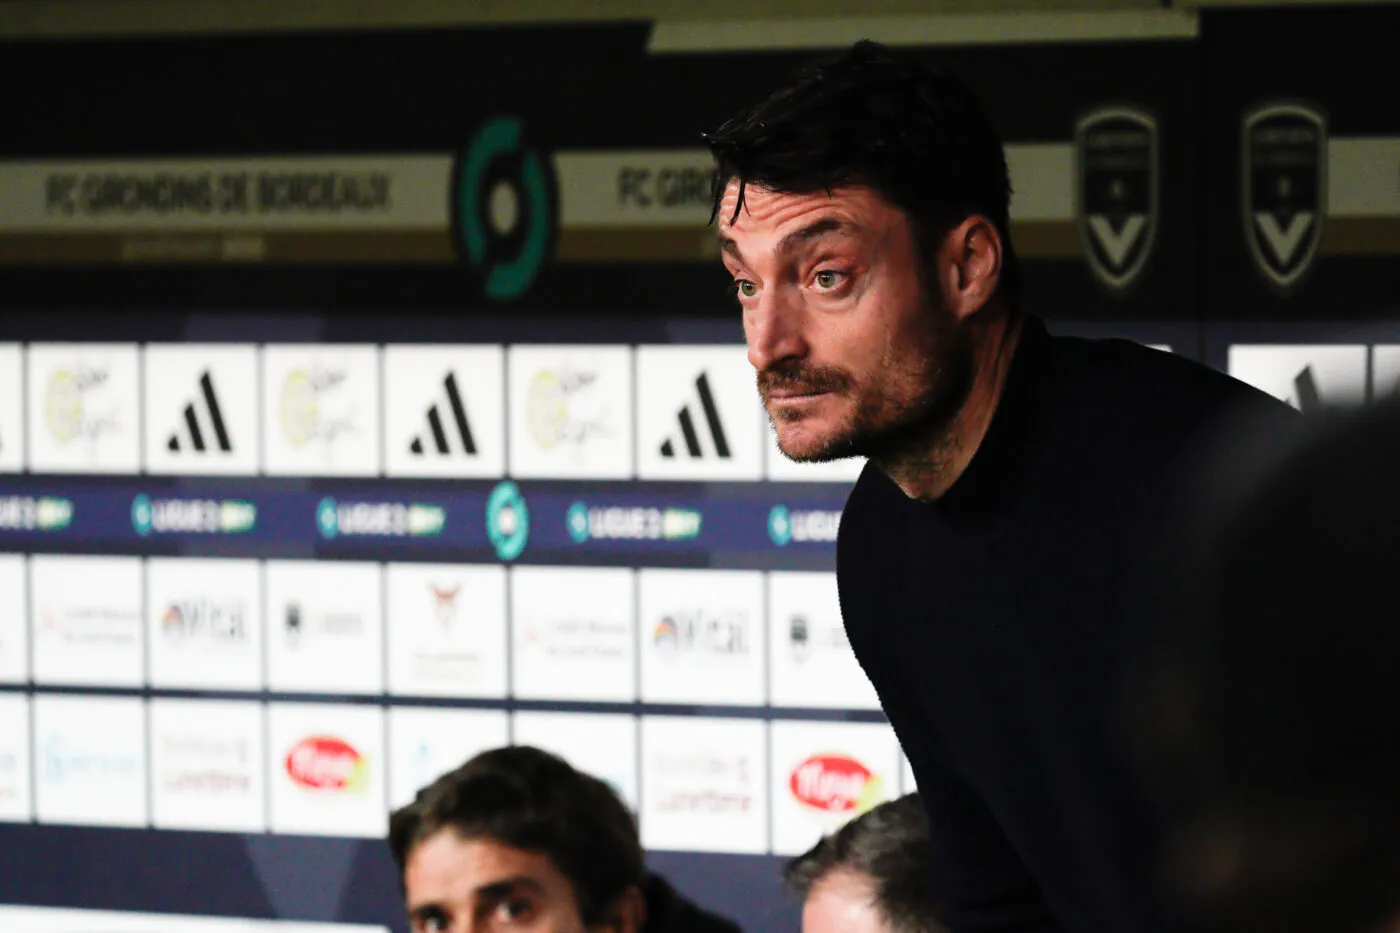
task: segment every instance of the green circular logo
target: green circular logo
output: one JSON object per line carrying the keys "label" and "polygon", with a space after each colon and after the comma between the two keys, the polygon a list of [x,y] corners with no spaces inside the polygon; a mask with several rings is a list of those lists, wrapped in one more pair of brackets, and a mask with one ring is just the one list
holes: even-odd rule
{"label": "green circular logo", "polygon": [[780,547],[786,545],[790,542],[792,534],[791,518],[787,507],[780,504],[773,507],[769,512],[767,524],[770,537],[773,542]]}
{"label": "green circular logo", "polygon": [[323,538],[332,539],[338,535],[338,514],[336,502],[333,498],[322,498],[318,505],[316,518],[318,529]]}
{"label": "green circular logo", "polygon": [[[528,290],[545,259],[551,232],[550,194],[543,161],[533,149],[521,150],[522,120],[512,117],[497,117],[482,126],[464,152],[459,175],[457,200],[460,245],[471,267],[485,272],[484,293],[493,300],[513,300]],[[488,257],[491,236],[519,241],[515,255],[505,260]],[[495,161],[518,154],[518,169],[507,178],[489,171]]]}
{"label": "green circular logo", "polygon": [[151,499],[145,494],[138,494],[133,500],[131,508],[131,518],[134,529],[140,536],[146,536],[150,534],[153,520]]}
{"label": "green circular logo", "polygon": [[567,524],[570,535],[573,541],[580,544],[585,542],[590,538],[589,525],[589,519],[586,505],[582,502],[576,501],[570,507],[567,514]]}
{"label": "green circular logo", "polygon": [[492,490],[486,505],[486,525],[488,537],[499,558],[508,561],[516,559],[526,546],[529,534],[529,513],[525,500],[514,482],[505,481],[500,483]]}

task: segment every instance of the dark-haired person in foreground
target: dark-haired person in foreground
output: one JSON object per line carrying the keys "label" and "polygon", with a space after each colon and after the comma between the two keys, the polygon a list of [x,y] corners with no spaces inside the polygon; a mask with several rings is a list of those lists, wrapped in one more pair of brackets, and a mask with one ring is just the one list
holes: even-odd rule
{"label": "dark-haired person in foreground", "polygon": [[1396,569],[1400,553],[1400,399],[1374,406],[1309,416],[1308,430],[1297,438],[1235,441],[1217,458],[1209,500],[1193,508],[1177,540],[1173,587],[1144,675],[1134,680],[1146,770],[1176,811],[1163,861],[1163,881],[1195,932],[1208,933],[1383,933],[1400,930],[1400,627],[1396,623]]}
{"label": "dark-haired person in foreground", "polygon": [[614,791],[599,779],[580,772],[556,756],[529,746],[511,746],[484,752],[420,790],[414,802],[391,814],[389,840],[402,880],[413,933],[485,933],[502,929],[551,933],[740,933],[736,924],[702,910],[677,894],[663,878],[647,872],[635,820]]}
{"label": "dark-haired person in foreground", "polygon": [[932,860],[931,842],[923,806],[916,793],[878,805],[824,838],[805,853],[789,862],[784,875],[788,887],[803,899],[802,933],[943,933],[938,906],[928,886],[928,873]]}
{"label": "dark-haired person in foreground", "polygon": [[1292,422],[1288,406],[1207,367],[1125,340],[1052,337],[1031,308],[1053,306],[1054,296],[1026,297],[1010,235],[1008,170],[1000,139],[971,91],[943,71],[894,59],[877,44],[864,43],[810,70],[706,136],[717,163],[715,214],[722,260],[732,277],[759,389],[783,452],[796,462],[869,457],[842,515],[836,558],[841,608],[851,643],[910,759],[940,854],[930,879],[950,930],[1144,933],[1160,925],[1149,871],[1161,830],[1116,721],[1119,679],[1155,595],[1149,549],[1165,514],[1167,497],[1200,438],[1225,416]]}

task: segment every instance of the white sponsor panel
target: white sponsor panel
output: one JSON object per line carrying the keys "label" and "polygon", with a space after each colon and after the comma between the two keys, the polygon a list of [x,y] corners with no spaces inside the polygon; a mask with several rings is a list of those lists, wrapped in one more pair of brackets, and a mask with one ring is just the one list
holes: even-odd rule
{"label": "white sponsor panel", "polygon": [[250,344],[150,344],[144,350],[145,469],[151,474],[256,475],[260,465],[257,346]]}
{"label": "white sponsor panel", "polygon": [[676,570],[640,570],[638,643],[641,662],[641,697],[645,702],[735,705],[762,705],[765,701],[764,678],[766,639],[763,624],[763,575],[752,571]]}
{"label": "white sponsor panel", "polygon": [[268,687],[275,691],[363,694],[377,694],[383,691],[382,571],[379,564],[354,562],[268,561],[264,569],[267,615],[266,635]]}
{"label": "white sponsor panel", "polygon": [[596,152],[559,152],[553,158],[560,194],[560,227],[565,228],[594,228],[639,227],[684,228],[700,233],[708,223],[712,207],[710,187],[714,166],[713,156],[705,149],[649,149]]}
{"label": "white sponsor panel", "polygon": [[33,815],[31,780],[30,707],[28,697],[17,694],[0,694],[0,822],[29,822]]}
{"label": "white sponsor panel", "polygon": [[511,570],[513,696],[532,699],[633,702],[637,697],[635,583],[634,570],[625,568],[537,567],[519,566]]}
{"label": "white sponsor panel", "polygon": [[1378,400],[1397,394],[1400,390],[1400,345],[1377,345],[1372,348],[1372,397]]}
{"label": "white sponsor panel", "polygon": [[638,476],[643,479],[715,480],[761,480],[763,473],[763,410],[756,391],[755,374],[743,344],[702,346],[661,345],[636,348],[637,385],[646,389],[638,394],[637,428],[638,444]]}
{"label": "white sponsor panel", "polygon": [[149,558],[146,563],[147,584],[146,609],[150,685],[163,688],[257,690],[262,688],[263,607],[260,566],[255,560],[187,558]]}
{"label": "white sponsor panel", "polygon": [[773,853],[780,855],[796,855],[806,851],[822,837],[881,802],[899,796],[900,752],[893,731],[887,724],[839,722],[804,722],[774,721],[771,726],[773,833]]}
{"label": "white sponsor panel", "polygon": [[143,827],[147,825],[146,720],[144,701],[134,698],[108,698],[38,695],[33,699],[35,807],[39,823]]}
{"label": "white sponsor panel", "polygon": [[142,571],[140,558],[54,555],[36,555],[30,558],[30,598],[33,680],[38,684],[137,687],[144,683]]}
{"label": "white sponsor panel", "polygon": [[880,710],[879,698],[858,662],[849,643],[841,615],[835,574],[818,572],[772,572],[768,580],[768,610],[770,673],[770,701],[772,706]]}
{"label": "white sponsor panel", "polygon": [[214,917],[196,915],[14,906],[0,906],[0,928],[12,933],[390,933],[387,928],[380,926]]}
{"label": "white sponsor panel", "polygon": [[22,683],[29,680],[29,628],[26,617],[28,602],[28,578],[23,555],[0,555],[0,615],[0,683]]}
{"label": "white sponsor panel", "polygon": [[358,345],[270,345],[263,349],[263,383],[264,469],[268,474],[374,476],[380,474],[380,436],[379,355],[377,347]]}
{"label": "white sponsor panel", "polygon": [[533,746],[561,757],[578,770],[598,778],[608,784],[635,814],[640,805],[638,789],[638,721],[636,716],[621,714],[531,712],[516,712],[512,722],[512,745]]}
{"label": "white sponsor panel", "polygon": [[505,444],[504,349],[498,346],[426,346],[392,345],[384,349],[385,472],[388,476],[455,477],[498,477],[505,474]]}
{"label": "white sponsor panel", "polygon": [[523,478],[577,478],[630,479],[633,474],[632,396],[631,348],[623,346],[565,345],[516,345],[507,349],[509,392],[509,474]]}
{"label": "white sponsor panel", "polygon": [[19,344],[0,343],[0,472],[21,472],[25,465],[23,352]]}
{"label": "white sponsor panel", "polygon": [[264,757],[264,707],[261,703],[196,700],[153,699],[149,706],[152,824],[159,829],[252,832],[265,832],[266,767]]}
{"label": "white sponsor panel", "polygon": [[386,570],[388,621],[389,692],[400,695],[505,698],[507,688],[506,632],[507,620],[505,567],[485,565],[389,564]]}
{"label": "white sponsor panel", "polygon": [[376,838],[385,837],[388,828],[383,708],[375,706],[275,703],[268,708],[270,827],[273,833]]}
{"label": "white sponsor panel", "polygon": [[642,804],[639,821],[645,849],[750,854],[768,852],[766,725],[763,721],[691,717],[643,717],[641,726]]}
{"label": "white sponsor panel", "polygon": [[763,416],[766,443],[765,450],[765,475],[768,480],[784,482],[807,482],[854,483],[858,478],[866,463],[865,457],[852,457],[820,463],[796,462],[788,458],[780,449],[775,428],[770,418]]}
{"label": "white sponsor panel", "polygon": [[1324,405],[1349,405],[1364,402],[1366,394],[1367,347],[1363,345],[1231,345],[1228,352],[1228,374],[1305,411]]}
{"label": "white sponsor panel", "polygon": [[394,706],[388,709],[390,806],[396,809],[412,802],[417,792],[444,774],[460,766],[480,752],[509,745],[508,714],[503,710],[467,710]]}
{"label": "white sponsor panel", "polygon": [[31,344],[28,353],[27,380],[27,429],[29,466],[33,472],[74,473],[137,473],[140,468],[139,358],[136,344]]}

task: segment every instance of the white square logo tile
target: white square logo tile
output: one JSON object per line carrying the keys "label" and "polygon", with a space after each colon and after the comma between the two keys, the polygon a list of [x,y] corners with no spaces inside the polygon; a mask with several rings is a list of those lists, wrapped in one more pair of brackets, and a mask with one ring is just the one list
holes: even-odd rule
{"label": "white square logo tile", "polygon": [[256,560],[183,558],[149,558],[146,563],[147,584],[146,633],[149,646],[149,684],[160,688],[258,690],[263,688],[263,609],[261,570]]}
{"label": "white square logo tile", "polygon": [[880,710],[877,694],[857,660],[848,641],[841,616],[836,579],[834,573],[806,572],[773,572],[768,578],[770,658],[770,693],[772,705],[782,707]]}
{"label": "white square logo tile", "polygon": [[0,343],[0,473],[19,472],[25,468],[24,403],[24,376],[22,347],[17,343]]}
{"label": "white square logo tile", "polygon": [[266,776],[264,749],[264,706],[258,702],[156,699],[150,702],[152,824],[157,828],[236,832],[263,832],[266,828],[265,810]]}
{"label": "white square logo tile", "polygon": [[574,478],[629,479],[633,476],[632,390],[631,349],[625,346],[518,345],[507,348],[509,391],[509,474],[521,478]]}
{"label": "white square logo tile", "polygon": [[30,560],[30,599],[34,681],[39,684],[136,687],[144,684],[142,570],[140,558],[54,555],[34,555]]}
{"label": "white square logo tile", "polygon": [[639,573],[640,612],[638,638],[641,667],[641,697],[650,703],[690,703],[758,706],[766,702],[765,675],[766,636],[763,624],[763,575],[752,571],[682,570],[643,569]]}
{"label": "white square logo tile", "polygon": [[268,687],[275,691],[352,694],[377,694],[383,692],[383,615],[381,566],[370,563],[348,562],[268,561],[264,566],[267,614],[266,630]]}
{"label": "white square logo tile", "polygon": [[506,624],[506,570],[501,566],[393,563],[386,566],[388,620],[389,692],[397,695],[505,698],[507,689]]}
{"label": "white square logo tile", "polygon": [[29,698],[20,694],[0,694],[0,821],[29,822],[33,815],[31,776],[31,740]]}
{"label": "white square logo tile", "polygon": [[388,709],[390,752],[389,769],[391,806],[396,809],[411,803],[418,792],[446,773],[457,768],[481,752],[509,745],[509,715],[503,710],[466,710],[395,706]]}
{"label": "white square logo tile", "polygon": [[762,407],[757,394],[754,370],[747,360],[744,344],[699,346],[666,345],[638,347],[636,357],[638,396],[638,476],[643,479],[709,480],[761,480],[763,473]]}
{"label": "white square logo tile", "polygon": [[279,475],[376,476],[381,470],[379,355],[377,347],[360,345],[270,345],[263,349],[263,407],[264,472]]}
{"label": "white square logo tile", "polygon": [[881,802],[899,796],[900,752],[893,731],[887,724],[839,722],[800,722],[778,721],[771,725],[773,825],[773,852],[780,855],[800,855],[820,839]]}
{"label": "white square logo tile", "polygon": [[0,555],[0,594],[5,594],[0,601],[0,683],[23,683],[29,681],[29,626],[25,615],[28,602],[28,575],[24,557],[20,555]]}
{"label": "white square logo tile", "polygon": [[1400,389],[1400,345],[1377,345],[1372,348],[1372,396],[1377,400],[1395,395]]}
{"label": "white square logo tile", "polygon": [[505,437],[504,350],[498,346],[426,346],[390,345],[384,351],[385,433],[385,463],[388,476],[457,477],[497,477],[505,474]]}
{"label": "white square logo tile", "polygon": [[144,383],[145,439],[145,469],[152,474],[223,475],[256,475],[261,461],[258,424],[258,361],[256,345],[178,344],[155,344],[145,347]]}
{"label": "white square logo tile", "polygon": [[514,745],[535,747],[563,758],[576,769],[606,782],[633,813],[638,812],[639,800],[637,777],[638,721],[634,716],[621,714],[518,712],[513,715],[512,738]]}
{"label": "white square logo tile", "polygon": [[1304,411],[1314,410],[1320,406],[1360,404],[1366,398],[1367,347],[1362,345],[1232,345],[1228,352],[1228,371],[1230,375]]}
{"label": "white square logo tile", "polygon": [[644,848],[656,850],[759,854],[768,852],[768,775],[765,734],[766,725],[763,721],[692,717],[642,717],[642,808],[639,820]]}
{"label": "white square logo tile", "polygon": [[28,353],[27,429],[30,470],[42,473],[139,473],[141,461],[140,437],[139,360],[136,344],[31,344]]}
{"label": "white square logo tile", "polygon": [[623,568],[539,567],[519,566],[511,570],[513,695],[526,699],[631,702],[637,698],[635,584],[634,570]]}
{"label": "white square logo tile", "polygon": [[384,710],[377,706],[276,703],[269,705],[268,714],[271,831],[282,834],[382,838],[387,834],[388,818],[384,738]]}
{"label": "white square logo tile", "polygon": [[40,823],[137,827],[147,826],[146,723],[144,701],[134,698],[107,698],[39,695],[34,698],[34,763],[36,816]]}

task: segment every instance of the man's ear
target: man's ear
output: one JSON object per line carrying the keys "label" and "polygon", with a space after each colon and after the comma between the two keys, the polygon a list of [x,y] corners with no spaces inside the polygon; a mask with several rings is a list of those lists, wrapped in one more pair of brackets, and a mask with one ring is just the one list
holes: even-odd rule
{"label": "man's ear", "polygon": [[941,241],[937,258],[938,282],[945,305],[957,319],[966,319],[988,303],[997,290],[1002,266],[1003,244],[994,224],[984,215],[971,215],[948,232]]}
{"label": "man's ear", "polygon": [[633,885],[627,889],[610,907],[603,922],[592,927],[593,933],[642,933],[646,923],[646,901],[640,886]]}

